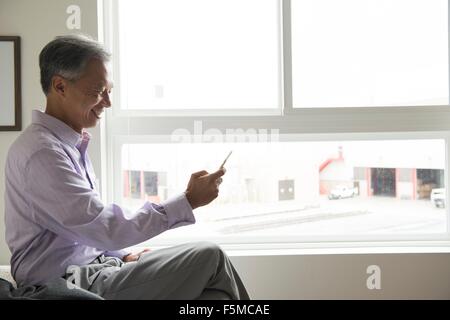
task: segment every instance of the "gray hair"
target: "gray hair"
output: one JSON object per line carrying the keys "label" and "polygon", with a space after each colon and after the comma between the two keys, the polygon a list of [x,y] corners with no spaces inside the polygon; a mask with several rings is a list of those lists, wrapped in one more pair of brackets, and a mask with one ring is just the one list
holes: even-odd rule
{"label": "gray hair", "polygon": [[72,81],[78,80],[82,76],[86,66],[90,59],[95,58],[105,62],[110,61],[110,55],[100,43],[87,36],[81,35],[69,35],[65,36],[59,36],[45,46],[42,50],[39,56],[39,60],[41,83],[42,89],[47,96],[49,92],[53,76],[58,75]]}

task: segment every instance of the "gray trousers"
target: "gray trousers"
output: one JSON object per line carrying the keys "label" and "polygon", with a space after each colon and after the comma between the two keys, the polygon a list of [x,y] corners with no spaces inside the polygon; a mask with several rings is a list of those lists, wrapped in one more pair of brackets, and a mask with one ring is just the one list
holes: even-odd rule
{"label": "gray trousers", "polygon": [[96,259],[90,264],[82,266],[68,266],[65,277],[68,282],[101,296],[106,299],[132,300],[149,299],[167,299],[174,300],[183,299],[187,300],[200,299],[214,300],[219,299],[248,300],[249,296],[239,276],[228,257],[219,246],[209,242],[196,242],[153,251],[141,255],[138,261],[125,263],[118,258],[101,256]]}

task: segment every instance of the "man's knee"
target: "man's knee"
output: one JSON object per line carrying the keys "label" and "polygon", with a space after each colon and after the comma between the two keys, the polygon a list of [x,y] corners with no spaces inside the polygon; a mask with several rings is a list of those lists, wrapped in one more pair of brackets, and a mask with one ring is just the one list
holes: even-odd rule
{"label": "man's knee", "polygon": [[223,260],[223,259],[226,255],[225,253],[220,246],[212,242],[206,241],[201,241],[193,244],[196,251],[199,255],[206,259],[219,262],[217,261]]}

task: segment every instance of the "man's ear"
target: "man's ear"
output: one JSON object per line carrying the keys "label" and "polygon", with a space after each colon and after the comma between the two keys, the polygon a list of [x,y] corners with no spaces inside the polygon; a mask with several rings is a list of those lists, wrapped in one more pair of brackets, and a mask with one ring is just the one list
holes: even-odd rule
{"label": "man's ear", "polygon": [[66,96],[67,82],[64,78],[58,75],[56,75],[52,77],[51,86],[53,91],[58,95],[64,97]]}

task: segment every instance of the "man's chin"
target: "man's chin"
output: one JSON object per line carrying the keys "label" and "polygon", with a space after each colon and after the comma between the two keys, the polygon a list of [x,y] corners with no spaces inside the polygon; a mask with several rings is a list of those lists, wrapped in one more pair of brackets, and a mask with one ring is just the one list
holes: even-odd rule
{"label": "man's chin", "polygon": [[96,119],[95,122],[91,122],[87,124],[86,124],[85,128],[93,128],[97,126],[97,125],[100,121],[100,119]]}

